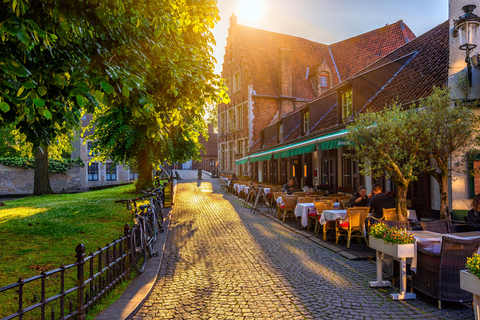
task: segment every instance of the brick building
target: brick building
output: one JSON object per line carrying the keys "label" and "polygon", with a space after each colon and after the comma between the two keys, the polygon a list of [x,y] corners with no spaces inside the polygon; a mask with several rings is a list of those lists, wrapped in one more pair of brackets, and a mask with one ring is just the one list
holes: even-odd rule
{"label": "brick building", "polygon": [[[413,33],[402,21],[329,45],[318,43],[298,37],[261,30],[237,24],[237,16],[231,15],[222,73],[229,91],[230,103],[218,105],[218,150],[220,171],[244,175],[251,171],[255,177],[257,170],[251,170],[246,163],[235,164],[235,160],[245,157],[248,153],[259,149],[260,145],[277,142],[266,141],[262,130],[284,118],[287,114],[292,113],[360,70],[416,37]],[[283,130],[288,131],[290,122],[280,123],[278,128],[268,130],[279,130],[279,135],[283,135]]]}

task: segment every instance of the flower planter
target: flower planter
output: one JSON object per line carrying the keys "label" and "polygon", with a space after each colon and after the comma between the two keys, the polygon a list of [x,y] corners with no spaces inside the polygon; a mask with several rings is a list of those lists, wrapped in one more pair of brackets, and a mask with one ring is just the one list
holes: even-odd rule
{"label": "flower planter", "polygon": [[396,258],[400,259],[400,293],[394,293],[390,295],[393,300],[416,299],[416,295],[413,293],[406,293],[406,258],[415,257],[415,244],[398,244],[386,243],[381,239],[375,238],[369,235],[369,247],[375,249],[376,251],[377,280],[369,283],[370,287],[385,287],[391,285],[390,281],[383,281],[382,266],[383,255],[386,254]]}
{"label": "flower planter", "polygon": [[473,305],[475,317],[476,320],[480,320],[480,278],[466,270],[460,270],[460,288],[473,294]]}
{"label": "flower planter", "polygon": [[389,255],[396,258],[407,258],[414,257],[415,253],[415,244],[396,244],[386,243],[381,239],[375,238],[369,235],[369,247],[381,252]]}

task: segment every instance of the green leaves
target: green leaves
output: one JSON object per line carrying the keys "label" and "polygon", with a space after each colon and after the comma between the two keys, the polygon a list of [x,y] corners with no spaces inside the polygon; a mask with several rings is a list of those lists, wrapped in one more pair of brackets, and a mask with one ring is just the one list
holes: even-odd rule
{"label": "green leaves", "polygon": [[4,112],[6,113],[7,112],[10,110],[10,106],[5,102],[0,102],[0,109]]}
{"label": "green leaves", "polygon": [[39,98],[35,98],[34,100],[34,104],[38,107],[43,107],[45,105],[45,101],[43,99]]}
{"label": "green leaves", "polygon": [[46,118],[49,120],[53,119],[52,118],[52,116],[51,112],[45,109],[43,112],[43,114],[45,117]]}
{"label": "green leaves", "polygon": [[89,100],[86,98],[80,95],[77,95],[76,98],[78,105],[82,108],[88,104]]}
{"label": "green leaves", "polygon": [[102,87],[104,91],[108,94],[110,94],[114,93],[114,89],[111,85],[104,81],[101,84]]}
{"label": "green leaves", "polygon": [[47,88],[44,86],[40,86],[39,88],[38,86],[37,94],[40,96],[44,96],[47,92]]}

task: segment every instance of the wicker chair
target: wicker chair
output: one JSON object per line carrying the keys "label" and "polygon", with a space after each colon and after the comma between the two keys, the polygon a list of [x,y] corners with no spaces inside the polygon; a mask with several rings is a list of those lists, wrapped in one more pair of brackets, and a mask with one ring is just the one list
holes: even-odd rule
{"label": "wicker chair", "polygon": [[460,270],[465,269],[466,259],[474,254],[478,249],[480,245],[480,239],[460,239],[447,236],[443,236],[440,254],[433,252],[417,246],[417,271],[413,274],[412,283],[413,288],[425,294],[438,300],[438,308],[441,309],[441,301],[464,302],[472,301],[472,294],[464,290],[460,289]]}
{"label": "wicker chair", "polygon": [[[276,200],[280,197],[286,196],[286,193],[282,192],[277,192],[273,193],[273,200],[275,204],[276,202]],[[278,205],[276,205],[276,213],[279,219],[280,219],[280,206]]]}
{"label": "wicker chair", "polygon": [[349,200],[352,198],[349,196],[338,196],[337,199],[338,202],[340,202],[344,200],[350,201]]}
{"label": "wicker chair", "polygon": [[305,197],[306,195],[306,193],[304,192],[294,192],[293,195],[299,197]]}
{"label": "wicker chair", "polygon": [[449,220],[437,220],[439,221],[420,222],[420,224],[423,230],[428,231],[444,234],[449,234],[450,232],[450,226],[451,224]]}
{"label": "wicker chair", "polygon": [[[358,241],[363,237],[368,245],[368,241],[365,229],[365,221],[369,211],[369,208],[347,208],[347,217],[344,219],[339,219],[335,221],[336,239],[335,244],[338,244],[338,238],[341,236],[347,236],[347,248],[350,248],[351,237],[357,237]],[[348,219],[348,223],[343,221]]]}
{"label": "wicker chair", "polygon": [[325,195],[324,194],[324,191],[314,191],[310,193],[310,195],[321,196]]}
{"label": "wicker chair", "polygon": [[284,207],[279,210],[283,213],[283,221],[284,223],[287,215],[292,216],[296,218],[295,213],[295,209],[297,202],[297,197],[293,196],[283,196],[282,198]]}
{"label": "wicker chair", "polygon": [[340,207],[342,210],[346,210],[348,206],[350,201],[348,200],[341,200],[340,203]]}
{"label": "wicker chair", "polygon": [[321,229],[322,229],[323,237],[323,241],[326,241],[327,237],[327,231],[330,230],[334,230],[335,228],[335,222],[333,221],[326,221],[326,223],[322,226],[319,221],[320,217],[322,214],[324,210],[332,210],[333,208],[333,202],[326,202],[319,201],[315,202],[316,213],[317,217],[314,217],[316,221],[315,228],[315,234],[317,237]]}
{"label": "wicker chair", "polygon": [[377,223],[375,222],[394,221],[399,221],[397,213],[396,208],[385,209],[384,207],[382,217],[378,218],[372,217],[374,216],[369,217],[368,228],[369,231],[370,229],[370,227],[371,225]]}
{"label": "wicker chair", "polygon": [[219,178],[221,185],[220,191],[227,191],[228,187],[227,183],[226,182],[223,178]]}
{"label": "wicker chair", "polygon": [[322,200],[329,200],[333,202],[335,202],[336,198],[335,200],[335,197],[329,196],[323,196],[319,199]]}
{"label": "wicker chair", "polygon": [[298,203],[312,203],[314,202],[314,198],[312,197],[298,197],[297,199]]}
{"label": "wicker chair", "polygon": [[398,221],[385,220],[381,221],[378,221],[373,224],[380,223],[382,223],[389,227],[389,228],[396,227],[399,229],[405,229],[410,230],[410,223],[408,220],[402,221]]}

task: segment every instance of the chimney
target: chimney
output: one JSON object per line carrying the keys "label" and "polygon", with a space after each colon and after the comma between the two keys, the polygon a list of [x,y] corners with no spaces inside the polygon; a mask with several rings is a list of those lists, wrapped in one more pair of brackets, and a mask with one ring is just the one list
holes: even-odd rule
{"label": "chimney", "polygon": [[230,18],[230,27],[232,27],[236,25],[237,25],[237,15],[236,17],[234,13],[233,12]]}
{"label": "chimney", "polygon": [[[289,49],[281,48],[278,50],[279,64],[279,95],[285,97],[292,97],[292,60],[293,50]],[[281,117],[287,113],[292,112],[294,109],[293,101],[281,99],[279,106],[279,113]]]}
{"label": "chimney", "polygon": [[[461,78],[468,77],[468,71],[467,64],[465,60],[466,56],[466,50],[461,50],[459,47],[461,46],[459,33],[455,31],[454,21],[458,19],[465,14],[463,7],[469,5],[475,5],[476,7],[473,12],[473,13],[480,16],[480,0],[449,0],[449,55],[448,78],[448,84],[453,93],[454,96],[463,99],[480,99],[480,68],[475,68],[472,64],[472,77],[471,90],[467,98],[465,95],[465,91],[460,89],[459,83]],[[470,58],[480,52],[480,47],[478,31],[477,32],[477,47],[470,51]]]}

